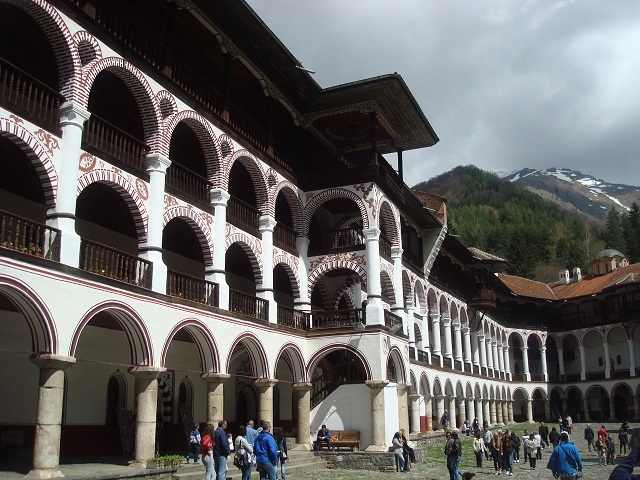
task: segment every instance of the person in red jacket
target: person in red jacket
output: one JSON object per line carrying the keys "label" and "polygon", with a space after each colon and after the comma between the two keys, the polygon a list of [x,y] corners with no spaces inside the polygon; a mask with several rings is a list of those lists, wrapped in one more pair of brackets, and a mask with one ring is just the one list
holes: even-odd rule
{"label": "person in red jacket", "polygon": [[598,437],[604,445],[604,443],[608,436],[608,434],[606,430],[604,425],[603,424],[599,430],[598,429],[597,435]]}

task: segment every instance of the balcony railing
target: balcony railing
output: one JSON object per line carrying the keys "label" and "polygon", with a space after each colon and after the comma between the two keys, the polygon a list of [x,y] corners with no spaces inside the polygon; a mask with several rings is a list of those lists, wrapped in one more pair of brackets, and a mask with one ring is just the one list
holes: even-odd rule
{"label": "balcony railing", "polygon": [[390,261],[391,261],[391,251],[392,245],[391,241],[384,236],[385,235],[380,235],[379,240],[379,252],[381,256]]}
{"label": "balcony railing", "polygon": [[14,110],[35,123],[55,133],[59,133],[59,107],[65,98],[59,93],[4,59],[0,58],[0,103],[9,109]]}
{"label": "balcony railing", "polygon": [[138,172],[146,172],[146,155],[149,151],[150,147],[140,140],[132,136],[101,118],[92,113],[83,130],[83,148],[104,158],[133,168]]}
{"label": "balcony railing", "polygon": [[384,316],[385,326],[394,332],[400,335],[403,335],[403,321],[401,317],[387,310],[384,310]]}
{"label": "balcony railing", "polygon": [[325,232],[314,233],[310,234],[309,256],[322,254],[337,250],[353,249],[355,247],[364,247],[365,241],[363,233],[361,228],[346,228]]}
{"label": "balcony railing", "polygon": [[233,196],[231,196],[228,203],[227,212],[227,220],[239,227],[247,229],[248,231],[256,236],[260,236],[259,229],[259,211],[252,206]]}
{"label": "balcony railing", "polygon": [[245,293],[230,289],[229,296],[229,309],[230,311],[260,320],[268,321],[268,301]]}
{"label": "balcony railing", "polygon": [[275,245],[297,254],[297,245],[296,247],[297,234],[294,230],[281,223],[277,223],[274,230],[274,235],[273,240]]}
{"label": "balcony railing", "polygon": [[210,190],[212,185],[208,180],[185,167],[177,163],[173,162],[167,171],[166,180],[167,186],[174,188],[179,192],[208,206],[210,203]]}
{"label": "balcony railing", "polygon": [[312,318],[312,328],[328,328],[345,327],[349,326],[355,328],[359,328],[366,324],[364,312],[360,307],[356,309],[348,309],[331,311],[317,310],[311,312]]}
{"label": "balcony railing", "polygon": [[530,375],[531,381],[540,382],[544,381],[544,374],[535,374],[531,373]]}
{"label": "balcony railing", "polygon": [[311,320],[311,314],[308,312],[299,311],[285,306],[277,305],[277,324],[300,330],[307,330],[310,328]]}
{"label": "balcony railing", "polygon": [[168,271],[167,278],[167,294],[173,297],[183,298],[195,302],[211,306],[219,306],[219,284],[199,278],[172,271]]}
{"label": "balcony railing", "polygon": [[151,289],[152,281],[152,262],[85,239],[81,239],[80,264],[80,269],[144,288]]}
{"label": "balcony railing", "polygon": [[58,262],[60,259],[60,240],[61,234],[60,230],[20,217],[4,211],[0,211],[0,247],[18,251],[23,253],[45,258]]}

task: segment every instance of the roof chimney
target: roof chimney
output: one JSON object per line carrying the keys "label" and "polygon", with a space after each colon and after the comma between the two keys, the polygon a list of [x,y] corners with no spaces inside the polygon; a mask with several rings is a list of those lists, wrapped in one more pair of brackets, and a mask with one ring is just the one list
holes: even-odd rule
{"label": "roof chimney", "polygon": [[574,280],[576,283],[581,281],[582,277],[581,273],[581,269],[578,267],[574,267],[573,272],[573,276]]}
{"label": "roof chimney", "polygon": [[569,271],[567,268],[566,270],[560,271],[559,274],[559,283],[563,285],[569,284],[570,282],[570,278]]}

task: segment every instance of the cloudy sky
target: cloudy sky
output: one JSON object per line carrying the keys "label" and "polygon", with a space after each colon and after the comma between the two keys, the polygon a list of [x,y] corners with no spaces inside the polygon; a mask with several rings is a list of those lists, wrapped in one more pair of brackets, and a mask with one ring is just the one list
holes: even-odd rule
{"label": "cloudy sky", "polygon": [[[410,186],[461,165],[472,164],[489,171],[512,171],[527,167],[534,168],[565,167],[579,170],[610,182],[640,185],[640,0],[586,0],[564,1],[538,0],[246,0],[304,67],[317,71],[313,77],[322,88],[394,72],[400,72],[441,140],[435,147],[404,153],[405,181]],[[388,159],[395,166],[395,156]]]}

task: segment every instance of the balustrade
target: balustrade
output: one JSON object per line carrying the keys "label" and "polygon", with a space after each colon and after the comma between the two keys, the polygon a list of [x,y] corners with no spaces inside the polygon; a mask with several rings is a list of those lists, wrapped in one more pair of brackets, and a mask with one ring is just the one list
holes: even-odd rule
{"label": "balustrade", "polygon": [[45,258],[58,262],[60,258],[60,242],[61,234],[60,230],[17,216],[5,211],[0,211],[0,247],[18,251],[23,253]]}
{"label": "balustrade", "polygon": [[166,180],[167,186],[171,187],[184,194],[208,206],[210,203],[210,192],[212,184],[208,180],[185,167],[173,161],[167,171]]}
{"label": "balustrade", "polygon": [[144,288],[151,289],[152,281],[152,262],[85,239],[81,239],[80,264],[80,269]]}
{"label": "balustrade", "polygon": [[203,279],[172,271],[167,271],[167,294],[173,297],[184,298],[184,299],[211,306],[219,306],[219,284]]}
{"label": "balustrade", "polygon": [[283,224],[277,223],[275,227],[274,232],[273,240],[275,245],[297,254],[297,249],[296,244],[297,234],[294,230]]}
{"label": "balustrade", "polygon": [[311,313],[297,310],[285,306],[277,305],[277,324],[300,330],[307,330],[310,328],[311,320]]}
{"label": "balustrade", "polygon": [[240,228],[248,229],[249,233],[259,236],[259,212],[257,209],[250,205],[233,196],[231,196],[228,203],[227,212],[227,220],[232,223],[237,223]]}
{"label": "balustrade", "polygon": [[364,325],[365,323],[364,310],[360,308],[355,309],[348,309],[329,311],[319,310],[311,311],[312,319],[312,328],[325,328],[344,327],[349,326],[353,327],[360,323]]}
{"label": "balustrade", "polygon": [[229,294],[229,310],[236,313],[259,320],[268,321],[268,301],[252,295],[230,289]]}
{"label": "balustrade", "polygon": [[345,228],[324,232],[314,233],[310,234],[309,256],[317,255],[336,250],[353,249],[355,247],[364,248],[365,244],[364,236],[361,228]]}

